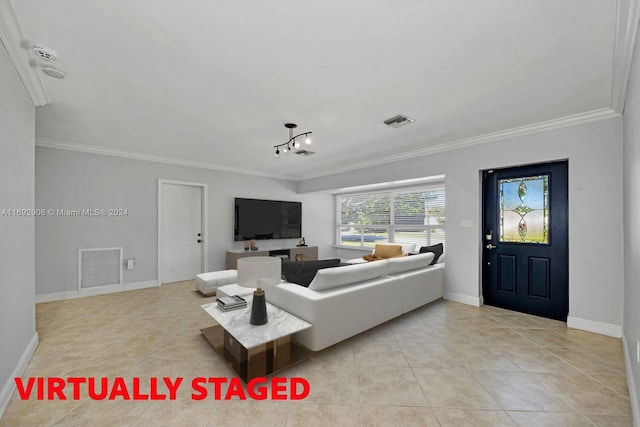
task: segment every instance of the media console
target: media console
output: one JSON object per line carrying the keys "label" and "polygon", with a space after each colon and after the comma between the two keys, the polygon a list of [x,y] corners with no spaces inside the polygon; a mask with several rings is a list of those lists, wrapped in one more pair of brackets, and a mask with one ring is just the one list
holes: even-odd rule
{"label": "media console", "polygon": [[256,250],[232,250],[226,251],[226,269],[237,269],[237,261],[241,258],[255,256],[273,256],[286,255],[291,261],[295,260],[297,254],[303,255],[305,260],[318,260],[318,246],[303,246],[301,247],[279,247],[263,248]]}

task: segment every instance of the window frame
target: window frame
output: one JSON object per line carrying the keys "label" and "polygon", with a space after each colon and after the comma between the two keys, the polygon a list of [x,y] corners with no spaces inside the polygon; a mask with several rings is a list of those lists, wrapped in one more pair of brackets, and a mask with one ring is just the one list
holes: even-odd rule
{"label": "window frame", "polygon": [[[445,181],[418,186],[378,189],[367,191],[338,193],[334,195],[334,204],[335,208],[334,219],[335,232],[334,241],[334,247],[344,249],[371,251],[375,247],[375,242],[366,246],[364,230],[368,228],[386,229],[387,233],[387,240],[381,243],[394,242],[395,233],[402,230],[421,231],[425,230],[426,242],[416,244],[425,245],[431,245],[431,230],[441,230],[444,234],[443,243],[446,243],[446,194]],[[399,194],[422,192],[428,192],[431,191],[443,191],[444,195],[445,209],[445,223],[432,225],[424,224],[425,225],[415,224],[401,225],[395,224],[395,196]],[[390,211],[388,224],[342,224],[342,219],[341,215],[342,209],[342,197],[365,196],[372,194],[389,194],[389,201]],[[345,227],[359,229],[360,235],[360,245],[346,245],[341,243],[341,229]]]}

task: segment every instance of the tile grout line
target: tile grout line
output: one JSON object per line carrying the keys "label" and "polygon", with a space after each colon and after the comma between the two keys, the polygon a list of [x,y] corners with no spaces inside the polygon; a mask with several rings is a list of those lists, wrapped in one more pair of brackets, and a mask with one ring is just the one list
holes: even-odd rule
{"label": "tile grout line", "polygon": [[[468,330],[473,331],[482,330],[484,323],[483,318],[491,318],[496,315],[507,315],[520,317],[524,319],[529,315],[513,314],[506,311],[498,314],[482,309],[477,310],[455,305],[449,305],[445,302],[433,307],[437,310],[431,312],[436,314],[432,319],[439,319],[443,326],[448,326],[467,323],[473,326]],[[457,362],[467,374],[472,376],[474,382],[478,384],[483,391],[494,400],[498,409],[494,409],[468,408],[469,410],[474,411],[497,412],[506,413],[509,419],[516,421],[508,412],[545,412],[543,411],[511,411],[505,410],[502,404],[489,392],[487,388],[474,377],[471,370],[473,367],[470,363],[468,367],[462,363],[460,357],[453,352],[451,345],[456,344],[450,339],[446,341],[450,344],[446,344],[441,335],[436,334],[433,328],[433,324],[439,324],[438,321],[434,322],[430,322],[426,310],[418,309],[415,314],[429,331],[433,337],[435,343],[441,345],[450,352]],[[604,382],[605,378],[596,379],[593,375],[599,375],[587,370],[578,368],[561,357],[549,350],[549,347],[545,347],[534,342],[525,335],[525,330],[548,330],[553,336],[564,337],[560,332],[554,330],[555,328],[545,325],[534,328],[509,328],[508,326],[500,327],[500,329],[511,330],[519,336],[524,338],[532,347],[550,354],[556,359],[560,360],[572,368],[576,370],[575,374],[583,375],[587,378],[617,396],[622,397],[617,391],[608,386]],[[169,341],[177,337],[190,336],[186,332],[191,326],[187,324],[190,317],[184,314],[193,309],[193,303],[190,297],[180,298],[177,308],[173,309],[168,319],[173,322],[176,319],[185,319],[185,327],[179,327],[180,331],[171,334],[166,336]],[[497,352],[507,360],[514,364],[521,372],[525,373],[527,378],[531,381],[541,386],[553,396],[557,396],[553,390],[538,381],[533,376],[539,373],[525,371],[522,366],[512,359],[507,353],[507,348],[506,344],[502,346],[493,343],[491,338],[482,335],[482,343],[463,342],[470,345],[474,345],[488,347],[497,347]],[[418,380],[416,372],[418,368],[411,365],[407,357],[407,353],[402,348],[395,333],[391,330],[393,341],[387,342],[393,342],[402,353],[405,362],[410,369],[414,379],[420,388],[428,409],[434,415],[435,419],[439,424],[446,421],[438,417],[424,389]],[[353,370],[355,380],[356,394],[358,402],[359,417],[361,426],[365,426],[365,411],[362,409],[367,405],[362,402],[362,397],[357,374],[356,359],[355,349],[351,349],[350,354],[350,364]],[[158,357],[154,358],[150,356],[164,346],[169,342],[163,342],[144,354],[142,360],[128,367],[125,372],[135,373],[135,366],[150,360],[183,360],[181,359]],[[111,346],[101,350],[100,346],[96,346],[97,353],[90,352],[86,355],[90,357],[84,363],[94,362],[100,359],[110,359],[106,356]],[[77,309],[79,303],[69,304],[63,308],[66,310],[76,310],[83,312],[87,312],[96,309],[98,298],[91,303],[89,309]],[[53,424],[58,422],[69,414],[85,404],[88,399],[84,399],[64,414],[53,420]],[[149,411],[149,407],[154,406],[152,401],[138,414],[128,423],[131,425],[140,420],[141,417]],[[49,322],[58,315],[50,310],[46,315],[42,314],[38,317],[38,322]],[[109,298],[108,305],[111,309],[121,307],[124,303],[124,299]],[[562,399],[558,398],[561,401],[582,418],[586,420],[590,423],[594,423],[588,416],[577,411],[575,407]],[[222,404],[220,404],[208,415],[207,424],[209,424],[215,420],[216,414],[220,413]],[[285,426],[290,419],[290,409],[294,404],[289,401],[282,424]],[[51,357],[61,357],[68,353],[64,350],[53,354],[39,355],[44,358]],[[162,298],[172,294],[166,291],[161,294],[155,293],[141,293],[135,295],[142,295],[149,296],[162,295]],[[389,404],[385,403],[371,404],[375,406],[390,406],[403,407],[416,405]],[[153,314],[150,310],[143,314],[149,318],[149,322],[154,322],[158,316]],[[210,361],[211,359],[207,357],[199,358],[194,356],[187,359],[191,361]],[[553,372],[545,373],[554,376],[568,373],[563,371],[559,373]],[[56,336],[53,326],[48,332],[54,337]],[[180,292],[175,292],[176,296],[186,287],[180,288],[174,288]],[[111,312],[106,312],[105,317],[112,318]],[[310,402],[322,405],[331,403],[323,402]],[[74,326],[70,325],[66,331],[71,332]],[[451,408],[443,407],[443,409],[459,409],[464,410],[465,408]],[[448,316],[451,316],[452,323],[448,323]],[[136,317],[133,314],[129,316],[134,321]],[[194,318],[193,324],[197,323],[198,319]],[[75,325],[83,325],[79,320]],[[130,337],[138,335],[131,332]],[[125,330],[124,327],[117,327],[115,328]],[[593,343],[593,340],[588,339],[587,342]],[[386,325],[392,325],[393,320]],[[556,412],[546,412],[553,415]],[[78,316],[74,314],[70,319]],[[577,339],[573,335],[570,339]],[[613,373],[601,375],[615,375]],[[413,324],[410,318],[409,325]],[[115,342],[112,346],[118,346]],[[444,327],[442,331],[447,331]],[[469,359],[469,364],[473,359]],[[95,298],[102,297],[97,295]],[[130,359],[128,356],[123,358]]]}

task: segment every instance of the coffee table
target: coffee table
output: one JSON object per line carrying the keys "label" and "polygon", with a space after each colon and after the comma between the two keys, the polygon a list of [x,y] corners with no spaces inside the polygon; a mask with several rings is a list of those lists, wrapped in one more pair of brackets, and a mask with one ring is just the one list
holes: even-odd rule
{"label": "coffee table", "polygon": [[223,356],[227,363],[239,376],[243,381],[248,382],[252,378],[265,376],[283,369],[308,357],[312,353],[291,339],[291,334],[310,328],[311,324],[267,302],[268,323],[261,325],[253,325],[249,323],[251,311],[252,295],[245,297],[247,304],[246,308],[226,312],[218,308],[217,302],[202,305],[203,309],[217,321],[218,325],[200,330],[202,335],[208,340],[217,352]]}

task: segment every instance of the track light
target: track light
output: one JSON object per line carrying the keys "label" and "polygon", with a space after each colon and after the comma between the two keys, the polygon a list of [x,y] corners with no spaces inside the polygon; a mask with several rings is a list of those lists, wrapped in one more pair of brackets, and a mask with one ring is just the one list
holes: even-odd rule
{"label": "track light", "polygon": [[278,148],[282,147],[282,152],[286,153],[291,150],[291,144],[295,150],[299,149],[301,145],[297,138],[304,138],[304,142],[307,144],[311,144],[311,139],[309,135],[313,132],[306,132],[293,136],[293,129],[297,128],[297,125],[293,123],[287,123],[284,125],[289,131],[289,139],[287,142],[273,146],[276,150],[274,154],[275,157],[279,157],[280,152]]}

